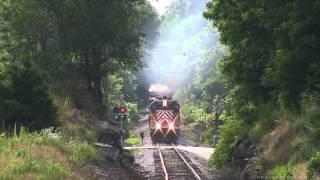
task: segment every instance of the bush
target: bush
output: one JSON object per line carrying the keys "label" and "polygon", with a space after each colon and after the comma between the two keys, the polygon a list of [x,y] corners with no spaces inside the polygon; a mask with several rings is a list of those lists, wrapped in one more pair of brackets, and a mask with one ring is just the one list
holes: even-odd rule
{"label": "bush", "polygon": [[54,126],[58,125],[58,121],[57,108],[53,103],[53,99],[49,94],[49,88],[47,83],[44,78],[45,76],[36,68],[29,62],[24,62],[22,66],[9,65],[6,72],[0,74],[0,119],[5,121],[3,122],[6,127],[12,127],[16,124],[26,127],[31,130],[39,130],[47,127]]}
{"label": "bush", "polygon": [[320,174],[320,152],[317,152],[311,159],[308,164],[307,175],[308,179],[313,179],[315,175],[315,173]]}
{"label": "bush", "polygon": [[137,122],[139,120],[139,116],[138,107],[136,103],[126,102],[126,105],[129,116],[130,122],[133,121],[133,122]]}
{"label": "bush", "polygon": [[182,106],[181,111],[181,115],[182,123],[186,126],[184,132],[189,132],[185,130],[190,130],[188,136],[189,134],[190,138],[197,142],[205,144],[210,144],[212,141],[213,126],[210,123],[214,118],[212,114],[210,114],[206,113],[204,109],[199,107],[195,105],[186,104]]}
{"label": "bush", "polygon": [[132,145],[136,145],[139,144],[140,140],[139,138],[134,136],[129,136],[131,137],[127,139],[126,138],[125,143]]}
{"label": "bush", "polygon": [[293,172],[294,168],[291,166],[279,165],[275,167],[274,167],[271,172],[270,174],[273,180],[274,179],[278,179],[289,180],[293,179]]}
{"label": "bush", "polygon": [[131,152],[127,150],[122,150],[124,151],[120,152],[119,156],[117,158],[119,162],[120,162],[123,167],[129,168],[132,164],[133,162],[134,164],[134,157]]}
{"label": "bush", "polygon": [[221,168],[225,162],[229,160],[231,157],[232,149],[234,148],[234,144],[237,139],[243,135],[246,130],[246,128],[242,122],[243,121],[231,120],[226,120],[226,122],[220,129],[220,138],[219,142],[216,146],[215,152],[210,156],[209,162],[210,166],[214,166],[218,168]]}
{"label": "bush", "polygon": [[204,109],[197,107],[199,106],[188,104],[186,104],[181,107],[181,119],[183,119],[184,123],[185,124],[186,124],[199,121],[204,121],[208,120],[208,116],[205,111]]}

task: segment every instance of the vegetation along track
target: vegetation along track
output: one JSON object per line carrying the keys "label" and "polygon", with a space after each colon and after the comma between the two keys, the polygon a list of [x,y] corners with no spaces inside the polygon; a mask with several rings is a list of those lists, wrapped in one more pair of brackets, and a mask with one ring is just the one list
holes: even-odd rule
{"label": "vegetation along track", "polygon": [[151,179],[180,180],[178,179],[185,180],[194,180],[194,179],[198,180],[202,180],[206,179],[202,174],[202,173],[199,168],[190,161],[189,158],[184,155],[172,144],[172,148],[162,148],[158,143],[157,145],[157,153],[156,151],[154,155],[155,163],[156,176]]}

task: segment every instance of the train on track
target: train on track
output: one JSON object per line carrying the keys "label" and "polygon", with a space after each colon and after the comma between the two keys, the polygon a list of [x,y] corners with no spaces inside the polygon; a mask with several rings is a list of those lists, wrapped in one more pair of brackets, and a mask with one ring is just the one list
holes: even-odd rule
{"label": "train on track", "polygon": [[170,143],[175,143],[179,137],[180,129],[180,106],[177,101],[173,100],[171,92],[167,91],[157,91],[157,89],[152,89],[154,90],[149,90],[149,120],[150,136],[153,143],[161,142]]}

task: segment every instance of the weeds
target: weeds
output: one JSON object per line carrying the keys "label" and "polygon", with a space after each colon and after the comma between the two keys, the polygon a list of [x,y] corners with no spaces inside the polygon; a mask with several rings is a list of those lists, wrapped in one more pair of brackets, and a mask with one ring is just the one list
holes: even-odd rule
{"label": "weeds", "polygon": [[82,165],[84,162],[95,159],[97,152],[91,145],[86,142],[83,142],[79,140],[65,140],[61,134],[57,132],[53,132],[49,129],[45,129],[38,133],[26,133],[23,127],[19,135],[15,135],[11,137],[0,136],[0,170],[0,179],[20,179],[25,176],[27,176],[31,179],[60,179],[73,178],[72,167]]}
{"label": "weeds", "polygon": [[278,179],[289,180],[293,179],[293,174],[294,168],[292,166],[288,165],[287,166],[283,165],[277,165],[279,166],[275,166],[272,170],[270,174],[273,180],[274,179]]}
{"label": "weeds", "polygon": [[138,137],[131,135],[133,136],[129,136],[131,137],[127,139],[125,141],[126,144],[135,145],[139,144],[140,140]]}
{"label": "weeds", "polygon": [[308,164],[307,175],[308,179],[314,179],[317,173],[319,176],[320,172],[320,152],[317,152],[311,159]]}

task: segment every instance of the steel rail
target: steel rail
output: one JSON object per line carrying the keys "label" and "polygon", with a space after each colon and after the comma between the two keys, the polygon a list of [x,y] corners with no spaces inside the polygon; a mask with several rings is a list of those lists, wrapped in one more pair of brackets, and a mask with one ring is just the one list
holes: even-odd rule
{"label": "steel rail", "polygon": [[197,180],[201,180],[201,178],[200,177],[190,165],[182,155],[176,148],[174,144],[172,142],[172,146],[177,154],[178,154],[185,164],[189,169]]}
{"label": "steel rail", "polygon": [[164,171],[165,179],[165,180],[169,180],[169,177],[165,166],[163,157],[161,151],[160,146],[157,142],[157,146],[160,158],[163,171]]}

